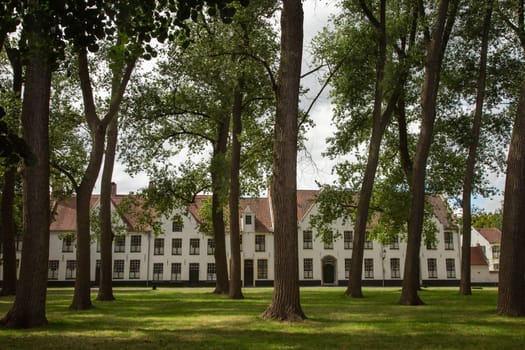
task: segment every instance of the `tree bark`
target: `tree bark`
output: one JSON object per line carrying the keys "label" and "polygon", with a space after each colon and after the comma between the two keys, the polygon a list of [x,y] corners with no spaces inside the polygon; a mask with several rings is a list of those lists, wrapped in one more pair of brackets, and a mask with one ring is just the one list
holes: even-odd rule
{"label": "tree bark", "polygon": [[216,287],[214,291],[215,294],[229,294],[229,289],[228,272],[226,252],[225,234],[224,207],[225,203],[224,199],[228,190],[228,174],[222,169],[226,168],[224,164],[227,150],[230,117],[228,114],[224,119],[218,122],[217,136],[217,140],[214,146],[211,177],[212,181],[212,219],[215,244],[214,254],[216,266]]}
{"label": "tree bark", "polygon": [[489,32],[491,23],[492,9],[492,0],[487,1],[487,9],[484,19],[480,58],[480,67],[477,88],[476,104],[471,133],[469,150],[463,184],[462,205],[463,212],[462,237],[462,249],[461,270],[460,293],[464,295],[472,295],[471,284],[471,266],[470,262],[471,256],[471,218],[471,197],[474,178],[474,170],[476,162],[477,151],[482,121],[483,105],[485,93],[486,79],[486,72]]}
{"label": "tree bark", "polygon": [[242,299],[241,266],[240,237],[239,212],[240,184],[239,177],[241,157],[241,143],[239,139],[242,131],[242,108],[243,96],[242,92],[243,82],[242,78],[239,78],[234,93],[234,102],[232,114],[232,132],[230,185],[229,202],[230,220],[229,224],[230,228],[230,249],[231,255],[230,274],[229,297],[233,299]]}
{"label": "tree bark", "polygon": [[14,206],[16,175],[16,168],[11,167],[6,170],[4,175],[2,192],[1,215],[1,227],[3,254],[2,258],[3,262],[3,281],[2,288],[0,292],[0,296],[15,295],[16,293],[16,288],[17,278],[15,237],[16,231],[14,219]]}
{"label": "tree bark", "polygon": [[100,233],[100,252],[101,256],[100,273],[100,282],[97,300],[104,301],[111,301],[115,299],[112,287],[112,243],[114,236],[112,229],[111,210],[112,180],[113,171],[115,160],[118,137],[118,118],[114,118],[109,125],[107,131],[107,141],[101,185],[100,209],[99,216],[101,232]]}
{"label": "tree bark", "polygon": [[274,140],[273,175],[271,183],[271,192],[274,217],[274,291],[272,301],[261,317],[266,318],[290,321],[299,321],[306,318],[300,304],[299,275],[298,261],[297,190],[296,176],[297,170],[298,112],[299,91],[302,55],[303,27],[303,15],[302,4],[300,0],[283,0],[283,8],[281,14],[281,55],[279,71],[279,80],[276,92],[276,116]]}
{"label": "tree bark", "polygon": [[[1,229],[3,252],[3,280],[2,289],[0,292],[0,296],[15,295],[16,291],[17,278],[15,237],[16,233],[16,227],[14,217],[14,211],[15,191],[17,175],[17,170],[15,165],[10,165],[5,169],[2,193],[0,231]],[[21,98],[23,80],[22,75],[22,64],[19,50],[7,47],[6,44],[6,52],[13,71],[13,92],[17,98]]]}
{"label": "tree bark", "polygon": [[386,63],[386,0],[382,0],[380,7],[380,20],[375,19],[375,18],[364,2],[360,2],[365,13],[367,13],[371,23],[374,24],[379,38],[377,45],[378,55],[376,65],[376,74],[374,104],[372,115],[373,123],[366,168],[359,196],[354,233],[351,270],[348,287],[345,294],[356,298],[362,298],[362,274],[364,250],[364,243],[366,239],[366,227],[368,219],[369,208],[379,157],[381,141],[390,117],[390,112],[387,116],[382,114],[382,109],[384,68]]}
{"label": "tree bark", "polygon": [[0,322],[4,326],[14,328],[29,328],[41,326],[47,324],[46,311],[46,296],[49,242],[50,208],[49,183],[49,141],[48,137],[49,107],[51,80],[51,50],[49,21],[44,20],[48,15],[47,11],[41,7],[38,1],[31,1],[28,6],[35,11],[34,15],[43,21],[34,21],[32,31],[26,33],[29,42],[28,62],[22,110],[22,127],[24,140],[31,151],[35,161],[25,166],[23,174],[23,198],[24,208],[23,221],[24,225],[23,234],[23,252],[21,260],[20,275],[17,293],[13,306]]}
{"label": "tree bark", "polygon": [[507,163],[507,171],[503,212],[503,220],[500,261],[497,313],[501,315],[524,317],[525,313],[525,254],[525,227],[522,222],[523,214],[525,210],[525,167],[525,160],[523,156],[525,152],[525,78],[522,83],[517,113],[513,128]]}
{"label": "tree bark", "polygon": [[[401,297],[399,303],[405,305],[420,305],[424,303],[418,295],[420,273],[419,272],[419,256],[424,215],[426,165],[433,137],[433,131],[436,114],[436,107],[442,59],[446,42],[446,34],[453,22],[455,16],[450,15],[447,23],[447,16],[449,5],[449,0],[440,0],[434,29],[431,38],[429,33],[425,31],[425,38],[427,54],[425,60],[425,76],[421,98],[422,116],[420,131],[413,162],[412,181],[411,191],[412,195],[410,214],[408,225],[408,237]],[[421,11],[420,16],[424,19],[424,6],[421,1],[420,7]]]}

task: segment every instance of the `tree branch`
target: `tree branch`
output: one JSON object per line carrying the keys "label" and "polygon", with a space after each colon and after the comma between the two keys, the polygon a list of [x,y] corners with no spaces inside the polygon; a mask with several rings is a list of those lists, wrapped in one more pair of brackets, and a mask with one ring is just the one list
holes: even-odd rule
{"label": "tree branch", "polygon": [[109,109],[102,121],[103,125],[108,125],[111,121],[117,114],[121,104],[126,88],[131,76],[131,74],[135,66],[138,57],[134,57],[127,65],[121,80],[116,96],[113,96]]}
{"label": "tree branch", "polygon": [[90,130],[94,133],[100,122],[100,120],[97,115],[91,83],[88,63],[87,52],[85,48],[80,48],[78,55],[79,73],[80,85],[82,92],[83,99],[84,105],[84,109],[87,122]]}
{"label": "tree branch", "polygon": [[73,186],[75,190],[75,192],[78,192],[79,186],[77,182],[72,173],[63,167],[57,162],[55,161],[51,161],[50,164],[52,168],[53,168],[64,175],[69,179]]}
{"label": "tree branch", "polygon": [[359,0],[359,3],[365,15],[374,27],[378,30],[382,31],[382,26],[381,24],[373,14],[369,8],[366,4],[364,0]]}

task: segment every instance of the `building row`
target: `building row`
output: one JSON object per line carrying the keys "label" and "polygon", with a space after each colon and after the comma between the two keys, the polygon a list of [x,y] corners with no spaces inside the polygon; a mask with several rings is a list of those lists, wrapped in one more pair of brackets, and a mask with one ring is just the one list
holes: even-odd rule
{"label": "building row", "polygon": [[[118,225],[126,228],[125,234],[116,236],[113,243],[113,280],[115,284],[140,285],[162,284],[177,285],[200,285],[213,284],[216,277],[214,255],[215,243],[214,238],[199,232],[198,225],[200,221],[199,210],[207,196],[201,196],[175,219],[169,216],[160,217],[161,233],[155,235],[150,228],[139,225],[136,217],[128,211],[118,210],[126,195],[117,195],[115,185],[112,195],[112,209],[117,215]],[[338,220],[332,224],[334,231],[341,233],[323,242],[311,228],[310,219],[319,212],[315,199],[319,191],[311,190],[299,190],[297,194],[299,257],[299,278],[302,285],[346,285],[349,279],[353,240],[353,226],[351,222]],[[241,225],[241,273],[244,287],[273,285],[274,265],[273,215],[270,197],[241,199],[239,217]],[[420,277],[423,285],[458,285],[460,276],[460,237],[457,224],[443,198],[437,196],[429,198],[434,213],[433,220],[438,231],[435,243],[422,246],[420,252]],[[72,198],[54,203],[54,219],[51,225],[48,277],[50,285],[72,284],[76,275],[76,201]],[[394,240],[386,244],[366,239],[363,266],[363,285],[387,286],[400,285],[403,277],[406,248],[406,242]],[[473,281],[479,283],[497,283],[497,262],[489,261],[486,256],[496,257],[495,243],[487,246],[483,239],[483,231],[475,231],[480,236],[473,239],[473,259],[480,265],[473,265]],[[99,281],[100,247],[94,234],[91,246],[91,279],[95,285]],[[94,210],[98,209],[100,197],[93,194],[91,205]],[[17,240],[18,255],[22,251],[21,240]],[[227,234],[227,255],[229,260],[229,238]],[[484,268],[481,264],[482,260],[486,263]]]}

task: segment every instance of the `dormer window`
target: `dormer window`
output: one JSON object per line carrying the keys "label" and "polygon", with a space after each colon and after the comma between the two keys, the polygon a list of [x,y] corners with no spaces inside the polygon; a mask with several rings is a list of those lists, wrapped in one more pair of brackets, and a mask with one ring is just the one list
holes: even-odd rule
{"label": "dormer window", "polygon": [[252,215],[245,215],[245,225],[252,225]]}

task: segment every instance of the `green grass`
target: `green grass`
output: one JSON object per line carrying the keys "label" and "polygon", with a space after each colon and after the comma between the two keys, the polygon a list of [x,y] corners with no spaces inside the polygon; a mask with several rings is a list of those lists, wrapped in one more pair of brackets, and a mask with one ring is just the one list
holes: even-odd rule
{"label": "green grass", "polygon": [[[259,317],[271,300],[272,290],[267,288],[244,289],[245,300],[232,300],[211,294],[211,289],[161,289],[155,291],[115,289],[117,300],[113,302],[94,302],[94,309],[78,312],[68,311],[72,295],[72,289],[53,289],[49,291],[47,314],[49,325],[40,329],[22,330],[0,329],[0,349],[102,349],[106,350],[163,349],[373,349],[525,349],[525,320],[495,316],[496,289],[474,290],[472,296],[462,296],[454,289],[437,288],[424,290],[420,294],[427,305],[411,307],[397,305],[400,292],[398,288],[364,289],[366,297],[360,300],[344,297],[344,288],[304,288],[301,292],[301,302],[308,319],[295,324],[264,320]],[[0,313],[3,314],[10,308],[13,298],[0,298]]]}

